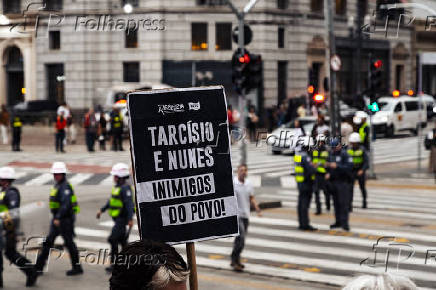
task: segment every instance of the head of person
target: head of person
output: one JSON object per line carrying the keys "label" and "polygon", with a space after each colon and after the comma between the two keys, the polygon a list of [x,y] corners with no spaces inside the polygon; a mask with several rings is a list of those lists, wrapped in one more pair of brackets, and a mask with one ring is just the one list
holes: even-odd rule
{"label": "head of person", "polygon": [[53,175],[55,182],[58,183],[62,182],[65,179],[67,171],[67,168],[64,162],[54,162],[51,168],[51,172]]}
{"label": "head of person", "polygon": [[116,163],[112,168],[110,173],[113,177],[116,184],[124,183],[127,178],[129,177],[130,173],[129,167],[127,164],[123,163]]}
{"label": "head of person", "polygon": [[246,176],[247,178],[248,168],[246,164],[240,164],[238,167],[237,171],[238,179],[241,181],[245,181]]}
{"label": "head of person", "polygon": [[409,278],[390,274],[391,273],[385,273],[382,275],[375,276],[367,275],[363,275],[356,278],[349,282],[342,290],[367,290],[371,289],[384,290],[398,289],[399,290],[413,290],[418,289],[416,286]]}
{"label": "head of person", "polygon": [[1,111],[7,111],[7,108],[5,104],[1,105]]}
{"label": "head of person", "polygon": [[294,122],[294,127],[296,128],[300,128],[300,123],[298,119],[297,118]]}
{"label": "head of person", "polygon": [[9,167],[1,167],[0,170],[0,187],[4,188],[9,187],[16,178],[15,170],[13,168]]}
{"label": "head of person", "polygon": [[317,122],[318,125],[323,125],[325,123],[325,119],[323,115],[319,114],[321,115],[318,115]]}
{"label": "head of person", "polygon": [[180,255],[174,248],[164,243],[147,240],[143,240],[128,244],[117,257],[114,262],[112,274],[110,280],[110,290],[186,290],[186,284],[189,273],[188,266]]}
{"label": "head of person", "polygon": [[89,114],[93,114],[94,112],[94,110],[91,106],[88,111]]}
{"label": "head of person", "polygon": [[232,105],[228,105],[227,109],[231,111],[232,109]]}
{"label": "head of person", "polygon": [[337,138],[332,138],[330,142],[330,147],[331,147],[333,151],[337,152],[341,150],[342,150],[342,145],[339,139]]}
{"label": "head of person", "polygon": [[357,133],[355,132],[349,135],[348,141],[350,145],[353,149],[357,149],[360,145],[361,139],[360,140],[360,135]]}
{"label": "head of person", "polygon": [[252,104],[249,108],[249,112],[254,113],[255,112],[255,108]]}

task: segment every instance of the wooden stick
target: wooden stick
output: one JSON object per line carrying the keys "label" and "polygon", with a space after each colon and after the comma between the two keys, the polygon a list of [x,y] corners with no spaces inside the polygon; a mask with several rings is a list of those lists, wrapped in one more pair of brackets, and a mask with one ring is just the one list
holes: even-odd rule
{"label": "wooden stick", "polygon": [[196,261],[195,248],[195,244],[192,242],[188,243],[186,243],[186,250],[188,262],[188,264],[190,271],[190,275],[189,280],[190,290],[198,290],[197,268]]}

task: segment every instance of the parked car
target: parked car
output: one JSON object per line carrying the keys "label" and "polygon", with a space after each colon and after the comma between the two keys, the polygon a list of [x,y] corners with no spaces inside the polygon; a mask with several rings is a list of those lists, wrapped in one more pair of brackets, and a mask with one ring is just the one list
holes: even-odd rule
{"label": "parked car", "polygon": [[21,102],[13,106],[13,110],[17,112],[39,112],[56,111],[58,107],[58,103],[56,101],[48,100],[31,100],[33,101],[29,101]]}
{"label": "parked car", "polygon": [[[316,123],[317,119],[313,116],[309,116],[307,117],[301,117],[287,123],[276,129],[270,134],[267,137],[267,145],[272,154],[277,155],[283,153],[287,153],[294,154],[297,148],[304,142],[310,142],[310,145],[314,145],[314,140],[310,137],[312,130]],[[294,127],[295,120],[298,120],[303,130]],[[328,123],[328,118],[325,119],[326,123]]]}
{"label": "parked car", "polygon": [[420,107],[418,97],[401,96],[397,98],[389,97],[383,97],[378,100],[380,111],[376,112],[372,118],[372,122],[375,133],[382,133],[386,136],[393,136],[398,133],[404,131],[410,131],[416,135],[419,127],[421,125],[425,126],[427,122],[427,114],[422,114],[420,120]]}

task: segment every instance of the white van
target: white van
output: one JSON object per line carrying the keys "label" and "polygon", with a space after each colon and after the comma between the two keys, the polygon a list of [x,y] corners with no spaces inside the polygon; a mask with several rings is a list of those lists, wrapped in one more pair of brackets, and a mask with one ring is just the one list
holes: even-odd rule
{"label": "white van", "polygon": [[[383,133],[387,136],[392,136],[401,131],[410,131],[414,134],[417,134],[419,124],[426,125],[427,121],[427,117],[426,110],[420,106],[418,97],[401,96],[397,98],[389,97],[383,97],[378,99],[380,111],[376,112],[372,118],[373,127],[376,133]],[[419,119],[421,114],[421,120]]]}

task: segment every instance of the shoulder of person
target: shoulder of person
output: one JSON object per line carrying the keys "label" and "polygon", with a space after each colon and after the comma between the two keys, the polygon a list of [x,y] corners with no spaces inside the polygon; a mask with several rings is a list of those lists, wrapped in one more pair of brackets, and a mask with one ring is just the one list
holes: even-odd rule
{"label": "shoulder of person", "polygon": [[122,192],[126,194],[126,196],[131,196],[132,194],[132,189],[130,185],[126,184],[121,187]]}

